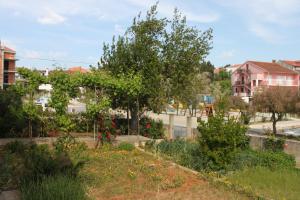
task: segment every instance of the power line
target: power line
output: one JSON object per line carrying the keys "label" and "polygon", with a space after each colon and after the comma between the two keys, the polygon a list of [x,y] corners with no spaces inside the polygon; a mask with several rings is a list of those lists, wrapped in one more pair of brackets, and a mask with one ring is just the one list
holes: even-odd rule
{"label": "power line", "polygon": [[86,64],[90,65],[94,63],[90,63],[83,61],[78,61],[64,60],[60,60],[48,58],[34,58],[21,56],[17,56],[17,58],[27,59],[34,60],[48,61],[53,62],[60,62],[73,63]]}

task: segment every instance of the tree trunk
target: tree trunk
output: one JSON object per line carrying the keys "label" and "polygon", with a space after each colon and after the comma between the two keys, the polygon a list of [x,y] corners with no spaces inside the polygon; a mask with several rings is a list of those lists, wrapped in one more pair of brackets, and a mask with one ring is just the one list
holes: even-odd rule
{"label": "tree trunk", "polygon": [[272,124],[273,126],[273,133],[276,134],[277,133],[276,126],[276,122],[278,121],[274,120]]}
{"label": "tree trunk", "polygon": [[137,131],[138,113],[137,108],[131,108],[130,111],[131,116],[130,125],[130,129],[134,132],[136,133]]}
{"label": "tree trunk", "polygon": [[32,138],[32,122],[30,118],[29,123],[29,137]]}
{"label": "tree trunk", "polygon": [[94,118],[93,128],[94,138],[94,142],[96,139],[96,120]]}
{"label": "tree trunk", "polygon": [[275,112],[272,112],[272,117],[271,115],[272,122],[273,134],[276,134],[277,133],[276,126],[277,121]]}
{"label": "tree trunk", "polygon": [[127,111],[127,135],[129,135],[130,131],[130,125],[129,112],[129,104],[128,102]]}

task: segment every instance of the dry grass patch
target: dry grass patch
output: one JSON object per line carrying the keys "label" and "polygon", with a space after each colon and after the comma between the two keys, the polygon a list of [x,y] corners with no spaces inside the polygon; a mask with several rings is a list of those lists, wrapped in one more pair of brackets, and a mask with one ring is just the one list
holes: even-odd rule
{"label": "dry grass patch", "polygon": [[113,199],[117,200],[138,199],[218,199],[247,199],[233,192],[226,191],[221,188],[216,189],[216,188],[207,182],[202,180],[193,174],[184,171],[166,161],[162,161],[137,150],[129,151],[118,150],[109,147],[105,147],[100,150],[89,150],[90,160],[80,172],[80,176],[88,189],[88,195],[93,199]]}

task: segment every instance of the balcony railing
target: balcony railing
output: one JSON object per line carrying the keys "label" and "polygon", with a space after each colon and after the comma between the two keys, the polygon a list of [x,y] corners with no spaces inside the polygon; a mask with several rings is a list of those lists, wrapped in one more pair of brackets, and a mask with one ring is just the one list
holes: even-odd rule
{"label": "balcony railing", "polygon": [[242,92],[244,93],[241,92],[239,93],[234,93],[234,96],[245,97],[249,97],[252,95],[249,93]]}
{"label": "balcony railing", "polygon": [[234,82],[236,83],[235,84],[239,85],[250,84],[251,84],[251,81],[250,80],[246,80],[242,81],[243,80],[238,80]]}

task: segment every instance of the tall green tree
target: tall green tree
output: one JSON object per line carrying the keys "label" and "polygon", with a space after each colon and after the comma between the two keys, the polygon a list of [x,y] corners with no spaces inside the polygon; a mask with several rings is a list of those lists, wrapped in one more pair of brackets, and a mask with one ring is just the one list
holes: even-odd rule
{"label": "tall green tree", "polygon": [[49,106],[53,108],[55,111],[55,121],[59,129],[64,132],[69,133],[74,127],[75,126],[70,117],[67,113],[67,107],[71,99],[76,97],[78,95],[79,91],[79,87],[80,81],[77,80],[75,75],[66,73],[66,72],[61,69],[56,69],[49,74],[48,81],[52,86],[51,97],[49,104]]}
{"label": "tall green tree", "polygon": [[114,38],[111,45],[107,44],[104,45],[104,53],[101,59],[100,66],[111,73],[115,77],[125,74],[132,74],[141,76],[142,84],[142,89],[138,97],[133,97],[129,95],[120,95],[113,103],[116,107],[129,108],[131,115],[131,127],[135,129],[137,126],[138,113],[142,113],[146,109],[158,112],[162,111],[170,99],[183,100],[183,91],[189,86],[193,84],[194,77],[200,73],[200,64],[208,53],[211,46],[212,32],[210,28],[208,31],[203,32],[191,27],[187,26],[186,19],[175,9],[173,20],[171,22],[164,18],[157,17],[157,3],[147,13],[144,19],[139,16],[133,20],[133,24],[129,27],[125,35],[118,38],[116,42]]}

